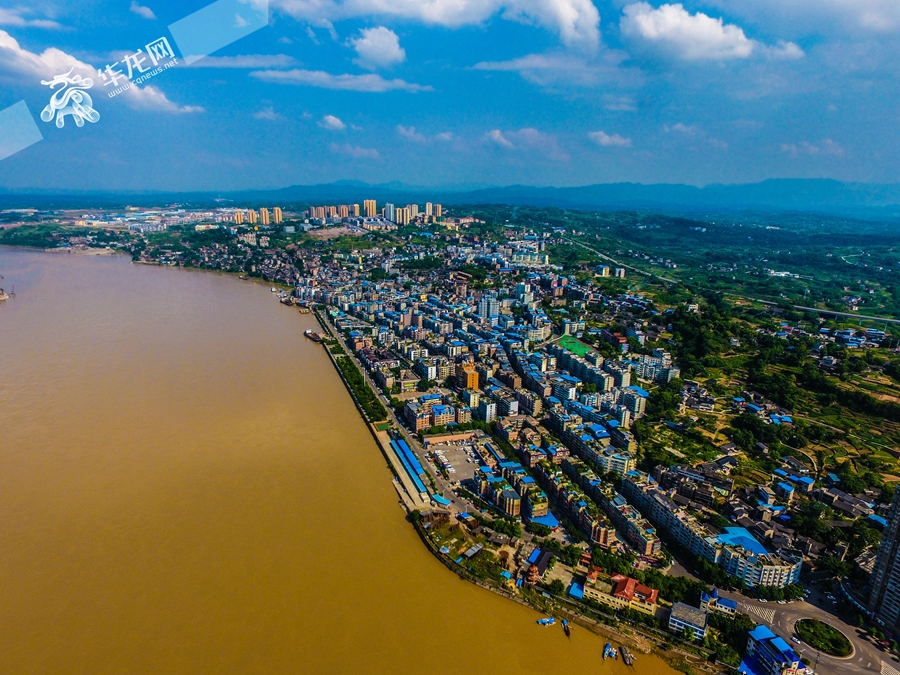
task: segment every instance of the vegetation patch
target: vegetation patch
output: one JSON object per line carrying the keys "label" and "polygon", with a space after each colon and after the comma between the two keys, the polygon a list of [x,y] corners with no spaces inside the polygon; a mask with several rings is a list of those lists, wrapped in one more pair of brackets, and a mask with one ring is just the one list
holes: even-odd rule
{"label": "vegetation patch", "polygon": [[797,622],[796,631],[801,640],[816,649],[831,656],[844,657],[849,656],[852,652],[852,646],[848,638],[839,631],[831,626],[816,619],[804,619]]}

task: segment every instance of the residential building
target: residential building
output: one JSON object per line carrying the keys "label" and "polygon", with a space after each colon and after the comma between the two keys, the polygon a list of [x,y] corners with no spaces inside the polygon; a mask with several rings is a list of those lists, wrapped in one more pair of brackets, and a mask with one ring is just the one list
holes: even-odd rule
{"label": "residential building", "polygon": [[783,638],[776,636],[767,626],[759,625],[749,633],[746,656],[739,669],[742,672],[751,672],[757,675],[796,675],[802,666],[800,658]]}
{"label": "residential building", "polygon": [[888,515],[888,523],[883,532],[870,581],[871,594],[868,609],[878,621],[892,632],[900,631],[900,490],[897,490]]}
{"label": "residential building", "polygon": [[701,640],[706,636],[708,625],[708,613],[704,610],[680,602],[676,602],[671,609],[668,625],[670,632],[681,635],[683,634],[697,640]]}

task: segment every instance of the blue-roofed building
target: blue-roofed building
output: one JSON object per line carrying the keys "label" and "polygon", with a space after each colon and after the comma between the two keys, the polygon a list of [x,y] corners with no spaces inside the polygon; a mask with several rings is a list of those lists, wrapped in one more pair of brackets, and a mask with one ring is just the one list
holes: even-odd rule
{"label": "blue-roofed building", "polygon": [[789,503],[793,500],[794,494],[794,487],[786,482],[782,481],[775,484],[775,492],[781,499]]}
{"label": "blue-roofed building", "polygon": [[868,516],[868,520],[878,526],[882,529],[886,527],[888,523],[886,519],[880,516],[872,514]]}
{"label": "blue-roofed building", "polygon": [[701,609],[708,611],[716,611],[733,617],[737,612],[737,602],[720,596],[717,589],[714,587],[711,593],[702,592],[700,605]]}
{"label": "blue-roofed building", "polygon": [[758,555],[766,555],[768,552],[764,546],[746,529],[742,527],[726,527],[725,532],[717,536],[717,543],[727,546],[739,547],[751,553]]}
{"label": "blue-roofed building", "polygon": [[748,634],[747,654],[740,668],[741,672],[745,672],[745,662],[747,666],[746,671],[749,675],[753,672],[757,675],[795,675],[801,666],[800,658],[783,638],[776,636],[770,629],[763,625],[759,625]]}

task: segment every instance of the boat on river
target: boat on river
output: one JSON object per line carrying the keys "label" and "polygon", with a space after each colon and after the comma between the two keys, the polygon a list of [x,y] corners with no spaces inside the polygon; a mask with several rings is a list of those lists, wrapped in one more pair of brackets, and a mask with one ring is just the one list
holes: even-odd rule
{"label": "boat on river", "polygon": [[603,656],[604,661],[606,659],[611,655],[612,649],[611,643],[607,642],[604,647]]}
{"label": "boat on river", "polygon": [[10,298],[10,296],[6,294],[2,288],[0,288],[0,301],[2,301],[6,300]]}
{"label": "boat on river", "polygon": [[630,651],[628,650],[626,646],[622,645],[620,648],[622,655],[622,659],[624,663],[628,666],[632,666],[634,662],[634,658]]}
{"label": "boat on river", "polygon": [[541,619],[537,620],[537,624],[544,626],[550,626],[556,624],[555,618],[551,616],[552,617],[548,617]]}
{"label": "boat on river", "polygon": [[571,632],[570,627],[567,620],[566,619],[562,619],[562,625],[565,633],[567,637],[571,637]]}
{"label": "boat on river", "polygon": [[320,334],[314,331],[310,330],[304,331],[304,336],[309,339],[315,342],[322,342],[323,338]]}

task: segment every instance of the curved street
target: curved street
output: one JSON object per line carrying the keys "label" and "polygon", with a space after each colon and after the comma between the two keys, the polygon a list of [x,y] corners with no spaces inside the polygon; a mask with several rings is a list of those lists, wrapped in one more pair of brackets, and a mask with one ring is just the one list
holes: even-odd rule
{"label": "curved street", "polygon": [[[900,662],[878,646],[860,629],[847,623],[840,617],[826,595],[815,586],[810,586],[811,593],[808,599],[781,604],[771,601],[764,603],[736,593],[719,591],[721,595],[737,602],[739,611],[766,625],[779,635],[791,641],[798,654],[809,659],[814,666],[818,656],[818,665],[814,668],[820,675],[852,675],[857,674],[900,675]],[[796,642],[795,623],[804,618],[817,619],[834,627],[849,638],[854,649],[851,656],[843,658],[832,657],[818,652],[810,646]]]}

